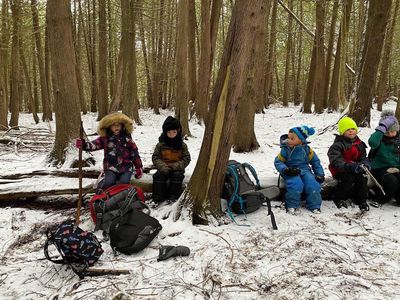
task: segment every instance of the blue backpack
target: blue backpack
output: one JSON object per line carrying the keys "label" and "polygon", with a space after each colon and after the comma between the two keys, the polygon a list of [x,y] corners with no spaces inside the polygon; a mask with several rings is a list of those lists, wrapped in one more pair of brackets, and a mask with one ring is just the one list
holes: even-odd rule
{"label": "blue backpack", "polygon": [[[271,204],[270,199],[266,197],[260,190],[260,183],[255,169],[249,163],[240,163],[234,160],[230,160],[228,163],[225,179],[223,193],[223,198],[228,201],[227,212],[232,219],[234,220],[232,213],[233,212],[237,214],[245,214],[253,212],[259,209],[265,203],[268,208],[268,213],[271,217],[271,221],[274,229],[276,230],[277,228],[274,215],[271,209]],[[250,178],[246,170],[249,170],[255,180],[255,184]]]}

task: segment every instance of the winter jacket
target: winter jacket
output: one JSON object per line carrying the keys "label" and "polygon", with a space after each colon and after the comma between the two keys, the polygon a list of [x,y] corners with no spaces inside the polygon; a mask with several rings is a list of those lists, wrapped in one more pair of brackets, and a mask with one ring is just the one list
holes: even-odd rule
{"label": "winter jacket", "polygon": [[303,172],[311,172],[310,164],[315,176],[324,176],[324,171],[321,165],[320,161],[318,157],[308,144],[304,144],[298,145],[292,148],[287,145],[288,138],[287,134],[281,136],[280,143],[281,151],[275,159],[274,164],[279,173],[283,174],[284,169],[290,167],[295,168],[299,168],[303,174]]}
{"label": "winter jacket", "polygon": [[381,131],[377,131],[372,134],[368,141],[368,142],[371,147],[374,154],[372,159],[371,166],[372,169],[388,168],[393,167],[400,168],[400,138],[398,133],[395,137],[388,137],[384,135]]}
{"label": "winter jacket", "polygon": [[191,160],[190,154],[187,145],[182,141],[182,149],[177,150],[170,147],[164,142],[159,142],[156,146],[154,152],[152,156],[153,163],[157,169],[161,171],[163,169],[170,167],[174,171],[184,171],[186,167],[187,167]]}
{"label": "winter jacket", "polygon": [[347,164],[356,163],[367,165],[370,165],[367,155],[366,151],[367,147],[365,143],[360,140],[358,136],[353,140],[350,139],[342,135],[336,135],[335,141],[331,146],[328,151],[328,155],[330,163],[329,168],[334,178],[337,173],[345,172],[345,167]]}
{"label": "winter jacket", "polygon": [[138,149],[130,134],[122,133],[117,136],[116,135],[108,136],[101,136],[89,143],[84,143],[83,149],[89,151],[94,151],[104,149],[104,158],[103,163],[104,171],[109,170],[118,173],[133,172],[133,165],[137,168],[142,168],[142,162],[138,152]]}

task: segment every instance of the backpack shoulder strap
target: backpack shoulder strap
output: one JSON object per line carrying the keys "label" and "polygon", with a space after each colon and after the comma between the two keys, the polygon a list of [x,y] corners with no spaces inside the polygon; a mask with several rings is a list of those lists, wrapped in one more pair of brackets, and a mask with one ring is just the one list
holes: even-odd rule
{"label": "backpack shoulder strap", "polygon": [[253,166],[252,166],[248,163],[243,163],[243,166],[249,170],[253,176],[256,182],[256,185],[257,189],[260,189],[260,184],[258,176]]}

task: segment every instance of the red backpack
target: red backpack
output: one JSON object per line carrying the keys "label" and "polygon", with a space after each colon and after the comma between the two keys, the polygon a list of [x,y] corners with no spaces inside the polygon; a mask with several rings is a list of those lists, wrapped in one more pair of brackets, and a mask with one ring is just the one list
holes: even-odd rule
{"label": "red backpack", "polygon": [[89,206],[92,219],[96,225],[95,230],[101,229],[108,233],[112,221],[119,217],[121,217],[129,212],[133,209],[139,209],[148,208],[146,204],[143,192],[141,189],[130,184],[118,184],[108,188],[100,194],[94,195],[90,201]]}

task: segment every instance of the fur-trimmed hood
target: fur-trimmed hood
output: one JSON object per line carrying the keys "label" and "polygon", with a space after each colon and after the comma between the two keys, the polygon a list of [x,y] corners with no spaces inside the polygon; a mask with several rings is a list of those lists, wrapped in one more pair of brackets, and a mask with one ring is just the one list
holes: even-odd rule
{"label": "fur-trimmed hood", "polygon": [[115,123],[119,123],[123,124],[126,131],[126,133],[130,134],[132,133],[134,128],[133,125],[133,120],[131,119],[126,115],[122,113],[118,112],[114,112],[114,113],[109,114],[102,118],[99,123],[98,126],[97,132],[100,136],[105,137],[107,134],[107,130],[111,125]]}

